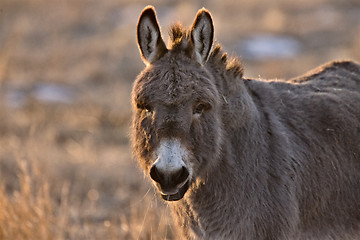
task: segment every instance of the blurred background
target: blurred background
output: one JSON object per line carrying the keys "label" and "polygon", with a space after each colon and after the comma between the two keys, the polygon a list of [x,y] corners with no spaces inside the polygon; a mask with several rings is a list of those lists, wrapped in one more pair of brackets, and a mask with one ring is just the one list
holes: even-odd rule
{"label": "blurred background", "polygon": [[0,239],[176,239],[175,229],[167,205],[161,201],[131,155],[128,137],[131,117],[130,94],[132,83],[144,66],[140,58],[136,43],[136,23],[142,9],[149,4],[156,6],[164,40],[168,39],[167,30],[172,23],[179,21],[186,26],[191,25],[198,9],[204,6],[212,13],[215,26],[215,37],[229,54],[241,56],[245,69],[245,76],[255,78],[292,78],[328,61],[345,59],[360,60],[360,0],[293,0],[194,1],[66,0],[1,0],[0,5]]}

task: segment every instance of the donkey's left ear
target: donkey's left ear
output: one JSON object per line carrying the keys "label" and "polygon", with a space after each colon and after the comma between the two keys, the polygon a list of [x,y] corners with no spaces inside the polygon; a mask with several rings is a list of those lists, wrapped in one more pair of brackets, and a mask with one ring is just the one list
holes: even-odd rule
{"label": "donkey's left ear", "polygon": [[201,65],[205,64],[208,58],[213,44],[214,30],[212,18],[210,12],[204,8],[199,10],[197,14],[191,30],[191,39],[194,49],[194,57]]}

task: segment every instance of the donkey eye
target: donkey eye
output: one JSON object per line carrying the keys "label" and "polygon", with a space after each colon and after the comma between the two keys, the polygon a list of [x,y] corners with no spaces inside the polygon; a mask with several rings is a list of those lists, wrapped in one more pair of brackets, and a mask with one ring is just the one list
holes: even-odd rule
{"label": "donkey eye", "polygon": [[144,108],[146,112],[152,112],[152,108],[148,105],[145,105]]}
{"label": "donkey eye", "polygon": [[193,111],[193,114],[197,114],[199,115],[203,113],[208,107],[206,104],[200,103],[199,104],[198,103]]}
{"label": "donkey eye", "polygon": [[144,110],[148,113],[151,113],[152,111],[152,107],[150,105],[143,103],[137,103],[137,108],[143,110]]}

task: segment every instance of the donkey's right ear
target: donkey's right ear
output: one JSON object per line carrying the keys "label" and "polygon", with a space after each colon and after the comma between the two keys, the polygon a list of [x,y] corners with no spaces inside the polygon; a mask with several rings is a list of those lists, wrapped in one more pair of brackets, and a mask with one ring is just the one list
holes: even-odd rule
{"label": "donkey's right ear", "polygon": [[168,51],[164,42],[161,36],[159,25],[156,16],[155,9],[151,6],[147,6],[142,12],[139,19],[137,27],[137,40],[140,51],[144,62],[148,65],[154,62],[160,58]]}

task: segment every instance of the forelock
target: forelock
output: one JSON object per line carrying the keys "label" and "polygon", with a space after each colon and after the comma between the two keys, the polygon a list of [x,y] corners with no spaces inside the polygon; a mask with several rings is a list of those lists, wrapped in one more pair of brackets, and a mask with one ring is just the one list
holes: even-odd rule
{"label": "forelock", "polygon": [[187,46],[188,46],[189,41],[190,37],[189,36],[189,32],[185,29],[184,29],[180,23],[175,23],[177,24],[172,25],[169,31],[170,39],[170,45],[172,49],[179,48],[179,47],[183,48]]}

